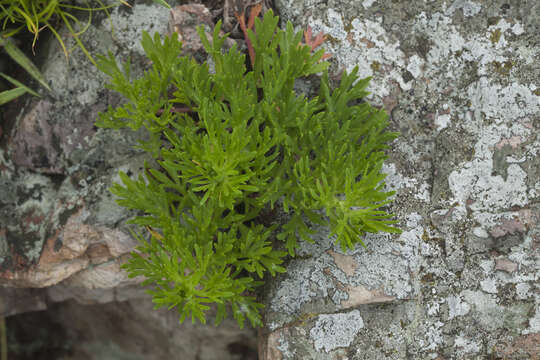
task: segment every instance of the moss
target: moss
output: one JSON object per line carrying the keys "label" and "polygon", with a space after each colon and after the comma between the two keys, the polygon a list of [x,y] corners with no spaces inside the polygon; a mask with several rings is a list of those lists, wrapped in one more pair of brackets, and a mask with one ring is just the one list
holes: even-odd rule
{"label": "moss", "polygon": [[428,273],[422,277],[421,282],[425,284],[428,283],[434,284],[435,282],[435,278],[433,274],[432,273]]}
{"label": "moss", "polygon": [[515,62],[513,61],[508,60],[504,62],[493,61],[492,64],[494,71],[501,75],[508,76],[509,76],[511,70],[515,64]]}
{"label": "moss", "polygon": [[307,322],[316,317],[320,314],[316,313],[313,313],[309,312],[311,313],[306,313],[302,314],[291,324],[290,325],[294,326],[298,326],[302,327],[306,325]]}
{"label": "moss", "polygon": [[326,34],[326,42],[331,44],[337,47],[340,45],[341,45],[341,41],[332,36],[328,34]]}
{"label": "moss", "polygon": [[400,319],[400,325],[403,330],[405,330],[407,326],[407,322],[402,319]]}
{"label": "moss", "polygon": [[490,41],[494,44],[498,43],[501,37],[502,33],[500,29],[497,29],[491,32]]}
{"label": "moss", "polygon": [[375,72],[379,72],[380,70],[381,64],[379,62],[375,61],[373,62],[372,62],[370,66],[374,73]]}

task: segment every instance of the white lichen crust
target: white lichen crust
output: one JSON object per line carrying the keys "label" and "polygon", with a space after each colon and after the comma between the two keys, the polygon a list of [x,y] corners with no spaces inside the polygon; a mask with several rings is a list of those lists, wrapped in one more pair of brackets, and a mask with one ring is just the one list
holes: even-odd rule
{"label": "white lichen crust", "polygon": [[[278,329],[284,336],[281,343],[293,356],[282,354],[284,359],[412,359],[535,358],[540,352],[540,299],[538,285],[540,278],[540,208],[538,204],[540,187],[540,92],[537,81],[540,70],[535,54],[540,52],[538,3],[525,0],[518,5],[502,1],[486,2],[462,0],[444,1],[348,1],[282,0],[277,2],[284,20],[328,34],[327,48],[336,73],[358,65],[363,76],[372,76],[369,101],[384,107],[391,115],[392,126],[402,133],[389,152],[387,187],[398,192],[392,209],[397,215],[403,233],[398,236],[376,235],[365,238],[366,247],[343,253],[333,246],[324,228],[314,236],[318,245],[305,245],[299,259],[291,261],[288,272],[272,283],[267,314],[269,330]],[[347,326],[331,326],[329,316],[343,317],[355,311],[364,324],[349,343],[353,321]]]}

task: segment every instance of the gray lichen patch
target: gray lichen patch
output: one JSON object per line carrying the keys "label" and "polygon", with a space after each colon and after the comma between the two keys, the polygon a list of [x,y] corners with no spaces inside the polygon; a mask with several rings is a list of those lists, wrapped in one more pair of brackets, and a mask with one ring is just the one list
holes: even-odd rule
{"label": "gray lichen patch", "polygon": [[1,263],[4,268],[15,268],[21,265],[25,266],[36,262],[39,258],[44,241],[48,232],[48,221],[55,202],[55,192],[51,180],[46,176],[28,173],[18,179],[9,180],[2,175],[4,182],[3,191],[13,191],[12,195],[3,197],[0,213],[1,222],[0,229],[3,229],[5,242],[4,247],[6,251]]}
{"label": "gray lichen patch", "polygon": [[[168,23],[170,12],[167,8],[149,4],[139,3],[131,8],[128,15],[121,7],[117,7],[111,12],[110,21],[106,24],[105,29],[112,32],[114,41],[122,47],[124,51],[134,51],[142,55],[144,51],[141,44],[141,40],[143,31],[147,32],[152,36],[156,33],[163,35],[167,33]],[[109,26],[113,23],[113,29]]]}
{"label": "gray lichen patch", "polygon": [[528,325],[529,312],[533,308],[533,304],[529,303],[518,303],[505,307],[498,304],[494,296],[483,292],[477,292],[466,290],[463,293],[464,300],[474,306],[471,316],[476,319],[483,328],[488,331],[492,331],[503,328],[514,333],[513,335],[521,333]]}
{"label": "gray lichen patch", "polygon": [[[537,81],[540,70],[534,54],[538,53],[538,6],[535,1],[515,2],[485,2],[465,0],[401,3],[393,1],[335,1],[283,0],[278,2],[282,15],[296,25],[331,34],[331,41],[325,43],[335,71],[357,67],[364,76],[372,76],[370,101],[385,107],[391,116],[391,125],[402,133],[392,145],[389,162],[385,167],[387,188],[398,191],[393,207],[404,233],[395,237],[369,236],[365,239],[366,247],[342,254],[323,238],[324,246],[306,245],[303,258],[290,263],[296,274],[304,274],[309,280],[292,277],[280,278],[272,284],[275,291],[282,291],[281,282],[284,278],[289,289],[304,283],[301,304],[287,318],[277,322],[274,312],[283,310],[276,302],[268,312],[271,324],[294,329],[294,333],[308,332],[314,325],[304,317],[347,311],[358,309],[365,325],[350,345],[327,353],[323,347],[307,352],[314,339],[286,337],[289,353],[308,354],[314,359],[323,358],[383,359],[432,358],[464,359],[482,357],[517,359],[533,358],[538,355],[539,309],[538,281],[540,256],[538,202],[540,187],[538,176],[540,94]],[[373,306],[368,299],[388,300]],[[313,285],[318,280],[322,288]]]}
{"label": "gray lichen patch", "polygon": [[314,326],[310,331],[310,336],[314,342],[314,346],[317,351],[323,350],[327,353],[341,347],[346,347],[350,345],[360,330],[364,327],[364,323],[358,310],[354,310],[348,313],[328,314],[322,314],[318,316]]}
{"label": "gray lichen patch", "polygon": [[[399,299],[408,299],[415,296],[410,273],[418,270],[417,265],[423,227],[418,223],[419,216],[412,215],[407,225],[411,229],[402,234],[398,241],[390,241],[390,236],[380,235],[366,237],[365,242],[369,252],[360,249],[343,254],[328,236],[328,229],[320,228],[316,236],[317,240],[314,244],[302,244],[299,256],[308,251],[318,255],[310,258],[293,259],[289,265],[286,274],[280,276],[281,280],[278,287],[270,291],[270,310],[268,314],[269,327],[273,330],[312,312],[315,307],[318,311],[333,312],[361,304],[392,302]],[[344,258],[354,266],[354,271],[344,271],[342,262],[335,260]],[[429,251],[426,247],[423,251]]]}

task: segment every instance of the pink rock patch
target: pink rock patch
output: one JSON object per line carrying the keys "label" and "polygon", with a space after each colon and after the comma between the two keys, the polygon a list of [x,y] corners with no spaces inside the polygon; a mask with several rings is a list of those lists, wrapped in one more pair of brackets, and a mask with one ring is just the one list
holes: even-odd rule
{"label": "pink rock patch", "polygon": [[62,173],[62,169],[59,166],[59,160],[60,154],[57,147],[53,145],[53,131],[48,114],[51,110],[52,104],[44,100],[39,100],[21,121],[12,139],[13,145],[13,161],[16,165],[34,169],[41,172],[48,173]]}

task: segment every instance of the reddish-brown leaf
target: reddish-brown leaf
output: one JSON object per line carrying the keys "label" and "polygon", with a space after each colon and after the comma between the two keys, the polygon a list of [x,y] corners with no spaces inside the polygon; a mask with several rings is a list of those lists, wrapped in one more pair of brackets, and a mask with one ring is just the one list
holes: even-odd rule
{"label": "reddish-brown leaf", "polygon": [[[305,44],[309,46],[310,46],[311,50],[312,51],[323,43],[327,38],[328,37],[321,32],[318,33],[314,39],[312,39],[312,29],[309,25],[306,31],[304,31]],[[332,55],[328,53],[324,53],[322,57],[322,60],[328,59],[328,58],[332,56]]]}
{"label": "reddish-brown leaf", "polygon": [[248,20],[248,23],[247,28],[249,29],[253,29],[254,25],[254,21],[256,17],[257,18],[261,11],[263,6],[262,2],[260,2],[252,7],[250,12],[250,16]]}

